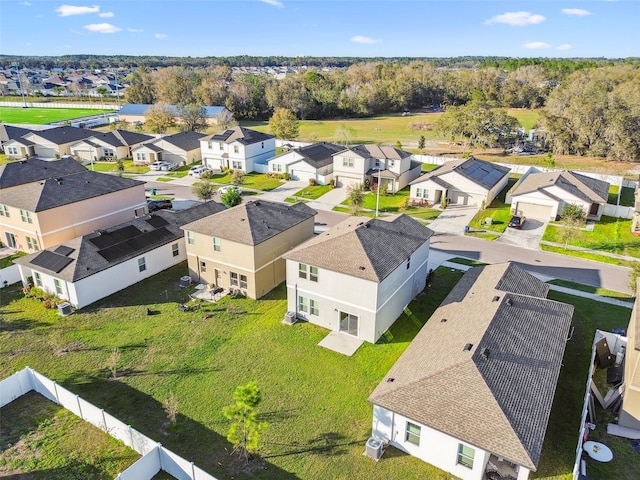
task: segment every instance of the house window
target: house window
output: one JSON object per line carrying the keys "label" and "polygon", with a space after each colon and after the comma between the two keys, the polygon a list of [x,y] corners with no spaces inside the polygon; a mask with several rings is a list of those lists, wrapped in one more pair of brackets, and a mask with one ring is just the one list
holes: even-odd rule
{"label": "house window", "polygon": [[308,312],[308,310],[307,299],[301,296],[299,296],[298,299],[298,311],[303,312]]}
{"label": "house window", "polygon": [[219,142],[219,149],[221,152],[224,148],[224,144],[221,142]]}
{"label": "house window", "polygon": [[234,153],[237,154],[239,153],[239,147],[238,145],[234,145],[233,150]]}
{"label": "house window", "polygon": [[186,233],[187,239],[187,243],[190,245],[195,245],[195,240],[194,233],[191,231],[187,231]]}
{"label": "house window", "polygon": [[32,221],[31,214],[29,211],[23,210],[21,208],[20,212],[21,218],[23,222],[31,224],[33,223]]}
{"label": "house window", "polygon": [[172,256],[175,257],[179,255],[179,245],[178,243],[174,243],[173,245],[172,243]]}
{"label": "house window", "polygon": [[8,208],[6,205],[0,205],[0,216],[3,216],[9,218],[10,216]]}
{"label": "house window", "polygon": [[299,278],[307,279],[307,265],[305,264],[299,263]]}
{"label": "house window", "polygon": [[417,445],[420,443],[420,439],[421,427],[417,425],[410,422],[407,422],[406,426],[405,441]]}
{"label": "house window", "polygon": [[200,272],[206,272],[206,262],[202,261],[200,261]]}
{"label": "house window", "polygon": [[38,240],[36,238],[32,238],[27,236],[26,239],[29,250],[33,250],[37,251],[41,250],[39,248]]}
{"label": "house window", "polygon": [[7,153],[10,155],[18,155],[18,148],[16,147],[7,147]]}
{"label": "house window", "polygon": [[319,316],[319,302],[316,300],[310,299],[310,312],[312,315]]}
{"label": "house window", "polygon": [[221,251],[221,247],[220,238],[216,237],[213,237],[213,245],[214,251],[219,252]]}
{"label": "house window", "polygon": [[114,150],[106,148],[104,150],[103,148],[104,157],[111,158],[115,156]]}
{"label": "house window", "polygon": [[416,188],[416,196],[417,198],[421,198],[428,199],[429,197],[429,190],[425,188],[421,188],[420,187]]}
{"label": "house window", "polygon": [[144,153],[136,153],[136,160],[140,162],[145,162],[146,160],[146,154]]}
{"label": "house window", "polygon": [[40,287],[42,286],[42,282],[41,275],[37,272],[34,271],[33,274],[34,281],[35,285]]}
{"label": "house window", "polygon": [[282,164],[279,164],[275,163],[273,164],[272,165],[272,171],[277,172],[282,172]]}
{"label": "house window", "polygon": [[474,449],[468,446],[459,443],[457,459],[457,463],[471,469],[473,468],[474,457],[475,451]]}
{"label": "house window", "polygon": [[139,273],[140,272],[142,272],[146,270],[146,262],[145,257],[140,257],[138,260]]}
{"label": "house window", "polygon": [[239,285],[238,278],[238,274],[234,272],[230,272],[230,285],[233,286],[237,286]]}
{"label": "house window", "polygon": [[54,284],[56,293],[58,296],[62,296],[62,288],[61,283],[58,279],[54,279]]}
{"label": "house window", "polygon": [[310,272],[309,279],[312,281],[317,282],[318,280],[318,267],[312,266],[309,267]]}
{"label": "house window", "polygon": [[299,263],[299,278],[308,279],[317,283],[318,279],[318,267],[313,266],[309,266],[303,263]]}
{"label": "house window", "polygon": [[247,276],[241,274],[240,277],[240,288],[243,289],[247,289]]}
{"label": "house window", "polygon": [[352,158],[343,158],[343,167],[354,167],[354,159]]}
{"label": "house window", "polygon": [[235,170],[242,170],[243,168],[242,162],[240,161],[233,161],[232,164],[232,168]]}

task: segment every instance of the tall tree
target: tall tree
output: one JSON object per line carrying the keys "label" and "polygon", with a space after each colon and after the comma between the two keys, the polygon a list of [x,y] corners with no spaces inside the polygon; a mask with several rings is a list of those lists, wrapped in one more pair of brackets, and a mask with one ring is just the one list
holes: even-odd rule
{"label": "tall tree", "polygon": [[165,133],[171,127],[175,126],[176,120],[172,109],[169,105],[163,104],[158,104],[150,106],[145,115],[145,124],[148,129],[154,133]]}
{"label": "tall tree", "polygon": [[284,139],[295,139],[299,133],[299,122],[294,113],[289,110],[282,108],[275,109],[275,111],[269,121],[269,126],[270,130],[277,138]]}
{"label": "tall tree", "polygon": [[129,103],[140,104],[153,104],[156,100],[156,89],[154,79],[149,68],[140,66],[132,74],[128,76],[126,80],[129,82],[129,86],[125,90],[125,101]]}
{"label": "tall tree", "polygon": [[200,82],[199,77],[192,68],[181,66],[171,66],[171,67],[160,69],[153,73],[156,81],[156,89],[158,100],[165,103],[177,105],[183,105],[195,103],[194,89]]}
{"label": "tall tree", "polygon": [[234,404],[228,406],[223,409],[224,416],[232,422],[227,435],[227,439],[232,443],[236,452],[247,462],[250,455],[257,452],[261,446],[260,441],[262,432],[269,426],[266,422],[260,422],[255,408],[261,403],[261,392],[256,383],[252,381],[245,385],[237,387],[234,393]]}
{"label": "tall tree", "polygon": [[182,105],[178,106],[178,114],[180,121],[180,126],[183,131],[204,131],[208,126],[207,122],[206,111],[204,107],[198,105],[192,104],[190,105]]}
{"label": "tall tree", "polygon": [[363,186],[360,184],[356,184],[348,187],[348,191],[347,198],[351,207],[351,215],[358,215],[362,208],[363,198],[364,200]]}
{"label": "tall tree", "polygon": [[211,200],[215,194],[217,190],[215,185],[208,179],[204,179],[196,182],[192,185],[192,190],[193,194],[201,200],[206,201]]}

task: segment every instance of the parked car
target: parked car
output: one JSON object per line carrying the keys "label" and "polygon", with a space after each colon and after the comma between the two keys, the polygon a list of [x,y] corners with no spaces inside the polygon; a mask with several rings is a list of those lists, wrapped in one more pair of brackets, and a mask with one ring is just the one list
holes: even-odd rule
{"label": "parked car", "polygon": [[526,217],[522,216],[512,216],[508,224],[508,227],[516,228],[517,229],[521,229],[524,224],[526,220]]}
{"label": "parked car", "polygon": [[197,165],[199,166],[194,166],[189,169],[188,175],[192,176],[195,178],[200,178],[205,172],[209,172],[210,170],[206,167],[202,165]]}
{"label": "parked car", "polygon": [[151,170],[160,171],[165,171],[174,170],[178,168],[180,166],[176,163],[166,162],[162,161],[158,161],[151,164],[150,163],[150,168]]}
{"label": "parked car", "polygon": [[218,192],[221,196],[231,190],[235,190],[240,194],[242,193],[242,189],[240,187],[233,185],[226,185],[228,186],[223,186],[219,188],[218,187]]}
{"label": "parked car", "polygon": [[162,199],[158,200],[147,200],[147,204],[149,212],[151,212],[163,209],[171,209],[173,206],[171,200],[167,200]]}

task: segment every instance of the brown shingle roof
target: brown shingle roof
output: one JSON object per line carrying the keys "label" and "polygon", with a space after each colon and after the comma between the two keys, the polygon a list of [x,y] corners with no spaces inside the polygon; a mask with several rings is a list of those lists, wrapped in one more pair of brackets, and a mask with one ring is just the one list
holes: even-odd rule
{"label": "brown shingle roof", "polygon": [[538,280],[511,263],[472,268],[461,279],[371,395],[369,401],[535,471],[539,460],[573,312],[573,306],[545,299],[546,288]]}
{"label": "brown shingle roof", "polygon": [[285,255],[284,258],[314,265],[329,270],[376,282],[380,282],[431,238],[433,232],[412,218],[404,215],[377,219],[365,217],[350,217],[317,237],[308,241]]}
{"label": "brown shingle roof", "polygon": [[415,180],[411,182],[412,185],[421,183],[428,180],[432,180],[438,183],[439,177],[444,174],[454,171],[462,176],[487,189],[491,189],[509,173],[510,169],[506,167],[472,157],[449,161],[433,171],[419,177]]}
{"label": "brown shingle roof", "polygon": [[530,173],[513,191],[511,196],[516,196],[538,191],[551,196],[545,189],[552,186],[556,186],[577,197],[585,201],[598,203],[607,202],[608,198],[609,183],[582,175],[575,172],[567,171],[558,171],[560,172],[537,173]]}

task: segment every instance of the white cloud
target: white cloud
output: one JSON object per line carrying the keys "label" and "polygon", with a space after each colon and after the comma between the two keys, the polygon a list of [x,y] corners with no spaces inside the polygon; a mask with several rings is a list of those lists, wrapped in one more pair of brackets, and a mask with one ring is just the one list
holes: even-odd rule
{"label": "white cloud", "polygon": [[26,1],[22,2],[21,1],[21,5],[26,6],[32,6],[32,4],[30,2]]}
{"label": "white cloud", "polygon": [[141,29],[131,28],[127,28],[127,31],[133,33],[141,33],[145,30]]}
{"label": "white cloud", "polygon": [[542,23],[546,20],[546,17],[538,14],[533,14],[526,11],[521,11],[517,12],[509,12],[492,17],[484,22],[486,24],[497,24],[495,23],[506,24],[512,26],[523,26]]}
{"label": "white cloud", "polygon": [[531,49],[545,49],[550,47],[549,43],[543,42],[530,42],[522,45],[524,48]]}
{"label": "white cloud", "polygon": [[82,27],[92,32],[103,33],[103,34],[110,33],[115,33],[121,31],[122,29],[108,23],[102,23],[98,24],[89,24]]}
{"label": "white cloud", "polygon": [[566,9],[562,9],[562,13],[569,15],[576,16],[586,16],[591,15],[591,12],[587,10],[583,9],[575,8],[564,8]]}
{"label": "white cloud", "polygon": [[61,5],[58,9],[54,10],[61,16],[66,16],[81,15],[93,13],[97,13],[100,11],[100,7],[96,5],[90,6],[81,6]]}
{"label": "white cloud", "polygon": [[360,35],[356,35],[350,39],[352,41],[351,42],[363,44],[371,44],[380,43],[380,41],[372,38]]}
{"label": "white cloud", "polygon": [[166,34],[165,34],[158,33],[154,34],[154,37],[158,39],[164,39],[168,37],[168,35]]}
{"label": "white cloud", "polygon": [[555,48],[558,50],[568,50],[572,49],[572,45],[570,44],[562,44],[558,46]]}
{"label": "white cloud", "polygon": [[114,13],[112,12],[101,12],[103,13],[99,13],[98,15],[103,18],[110,18],[114,16]]}
{"label": "white cloud", "polygon": [[282,8],[284,8],[284,4],[281,2],[277,0],[259,0],[260,2],[277,7]]}

